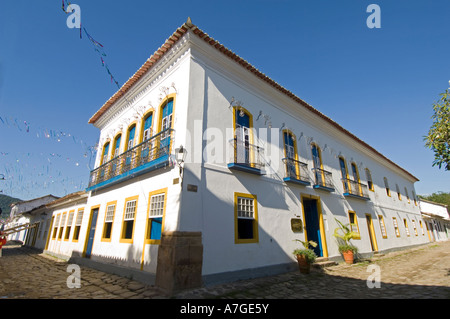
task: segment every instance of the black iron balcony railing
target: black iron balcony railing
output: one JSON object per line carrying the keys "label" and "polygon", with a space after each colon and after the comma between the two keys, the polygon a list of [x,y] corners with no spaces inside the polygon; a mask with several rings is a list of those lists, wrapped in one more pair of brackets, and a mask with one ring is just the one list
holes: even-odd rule
{"label": "black iron balcony railing", "polygon": [[306,185],[310,185],[310,178],[308,173],[307,164],[290,158],[283,158],[282,160],[285,166],[285,174],[284,181],[289,182]]}
{"label": "black iron balcony railing", "polygon": [[348,179],[342,179],[344,190],[344,196],[348,196],[361,198],[362,199],[368,200],[370,199],[368,193],[368,186],[359,182]]}
{"label": "black iron balcony railing", "polygon": [[232,148],[232,152],[230,152],[232,157],[229,162],[228,167],[231,169],[235,169],[257,174],[262,174],[261,170],[264,166],[263,158],[264,154],[264,150],[263,148],[245,141],[241,141],[236,138],[229,141]]}
{"label": "black iron balcony railing", "polygon": [[318,189],[322,189],[330,192],[334,191],[334,186],[332,180],[332,174],[331,172],[316,168],[312,168],[313,173],[314,177],[314,183],[313,187]]}
{"label": "black iron balcony railing", "polygon": [[95,169],[91,171],[88,190],[96,185],[109,181],[119,181],[126,177],[128,177],[130,172],[137,173],[143,173],[167,165],[169,161],[170,149],[174,136],[174,129],[167,129],[130,149]]}

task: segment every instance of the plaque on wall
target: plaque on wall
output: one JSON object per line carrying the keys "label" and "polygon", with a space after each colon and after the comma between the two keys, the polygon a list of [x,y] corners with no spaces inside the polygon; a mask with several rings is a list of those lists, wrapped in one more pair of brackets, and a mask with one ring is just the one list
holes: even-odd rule
{"label": "plaque on wall", "polygon": [[302,220],[299,218],[292,218],[291,221],[291,228],[294,233],[304,232],[303,231],[303,227]]}

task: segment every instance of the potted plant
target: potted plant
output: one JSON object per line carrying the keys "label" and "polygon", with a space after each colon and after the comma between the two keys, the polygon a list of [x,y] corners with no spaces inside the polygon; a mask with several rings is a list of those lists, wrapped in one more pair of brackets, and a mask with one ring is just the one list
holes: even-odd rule
{"label": "potted plant", "polygon": [[308,274],[310,271],[310,265],[315,262],[317,256],[314,251],[309,248],[309,246],[316,247],[317,243],[313,241],[303,241],[296,239],[296,241],[301,242],[304,248],[302,249],[295,249],[292,253],[296,256],[299,267],[300,272],[303,273]]}
{"label": "potted plant", "polygon": [[[335,219],[339,226],[335,231],[333,235],[338,239],[338,251],[342,254],[344,259],[347,264],[353,264],[354,260],[354,256],[357,252],[357,248],[349,242],[352,239],[358,238],[359,234],[353,231],[349,228],[349,224],[345,225],[339,221],[340,220]],[[339,233],[340,230],[342,234]]]}

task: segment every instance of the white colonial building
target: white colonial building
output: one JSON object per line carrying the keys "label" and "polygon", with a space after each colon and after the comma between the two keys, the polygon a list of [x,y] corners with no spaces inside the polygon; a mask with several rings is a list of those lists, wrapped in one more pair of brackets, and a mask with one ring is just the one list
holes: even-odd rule
{"label": "white colonial building", "polygon": [[188,20],[170,36],[167,40],[142,66],[88,121],[100,129],[100,144],[95,168],[91,173],[86,195],[79,195],[76,202],[61,201],[53,206],[53,219],[46,248],[47,252],[74,258],[74,260],[137,274],[145,274],[159,286],[170,291],[199,285],[281,272],[295,269],[295,261],[292,251],[299,246],[295,239],[318,241],[316,252],[319,256],[334,259],[341,258],[333,234],[338,220],[351,226],[360,236],[352,241],[363,255],[428,243],[414,188],[418,179],[313,107],[263,74],[250,64],[199,29]]}
{"label": "white colonial building", "polygon": [[426,225],[426,227],[430,242],[431,241],[439,241],[448,240],[450,231],[450,218],[447,205],[437,203],[429,201],[422,199],[420,199],[419,203],[423,219]]}

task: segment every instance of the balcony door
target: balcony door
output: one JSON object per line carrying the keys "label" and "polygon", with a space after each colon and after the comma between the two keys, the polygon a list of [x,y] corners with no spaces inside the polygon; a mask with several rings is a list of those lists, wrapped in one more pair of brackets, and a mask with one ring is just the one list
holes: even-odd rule
{"label": "balcony door", "polygon": [[236,108],[235,113],[236,111],[235,120],[236,118],[235,128],[236,126],[235,137],[235,162],[241,164],[250,165],[250,116],[243,111]]}

